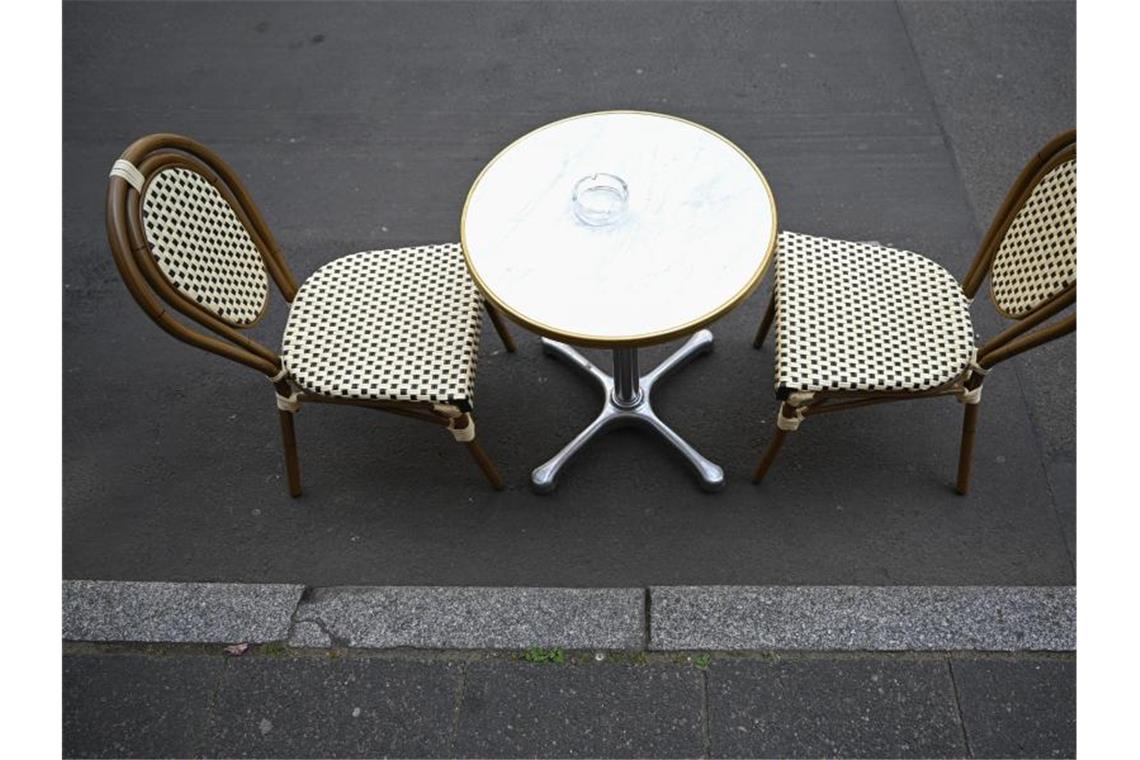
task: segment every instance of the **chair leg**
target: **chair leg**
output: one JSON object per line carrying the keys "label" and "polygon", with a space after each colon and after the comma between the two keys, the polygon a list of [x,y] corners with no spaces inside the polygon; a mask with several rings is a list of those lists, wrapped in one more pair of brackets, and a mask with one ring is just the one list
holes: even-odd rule
{"label": "chair leg", "polygon": [[758,349],[763,345],[764,341],[774,319],[775,309],[775,298],[773,294],[770,300],[761,323],[753,341],[753,347]]}
{"label": "chair leg", "polygon": [[764,478],[787,437],[788,431],[778,428],[777,429],[774,436],[770,442],[765,452],[761,458],[753,474],[752,478],[753,482],[758,483]]}
{"label": "chair leg", "polygon": [[494,490],[500,491],[504,490],[505,485],[502,477],[494,463],[482,448],[479,443],[474,440],[465,444],[465,446],[471,454],[488,480]]}
{"label": "chair leg", "polygon": [[760,482],[766,475],[779,451],[784,443],[788,433],[798,428],[800,422],[803,418],[802,412],[787,401],[783,401],[777,411],[776,432],[767,449],[758,463],[753,475],[753,482]]}
{"label": "chair leg", "polygon": [[279,418],[282,435],[289,492],[292,497],[297,497],[301,495],[301,488],[299,464],[294,423],[294,413],[279,409]]}
{"label": "chair leg", "polygon": [[500,491],[504,489],[504,481],[495,464],[482,448],[475,437],[474,420],[468,412],[455,419],[449,428],[456,440],[462,442],[476,462],[493,488]]}
{"label": "chair leg", "polygon": [[979,410],[979,404],[966,404],[963,421],[962,435],[959,459],[956,489],[961,495],[967,495],[969,488],[975,435]]}
{"label": "chair leg", "polygon": [[516,352],[516,345],[500,313],[492,306],[488,303],[484,302],[485,308],[506,350],[510,353]]}

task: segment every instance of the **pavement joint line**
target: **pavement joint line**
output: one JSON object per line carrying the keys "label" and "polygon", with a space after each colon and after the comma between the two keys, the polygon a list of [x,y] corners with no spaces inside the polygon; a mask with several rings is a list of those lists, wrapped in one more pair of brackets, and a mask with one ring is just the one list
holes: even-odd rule
{"label": "pavement joint line", "polygon": [[706,758],[712,758],[712,749],[710,719],[708,670],[706,665],[706,667],[698,669],[698,674],[701,681],[702,740],[703,750],[703,756]]}
{"label": "pavement joint line", "polygon": [[63,581],[63,639],[70,642],[160,644],[287,644],[290,650],[426,652],[522,651],[532,646],[559,647],[568,651],[653,652],[1051,652],[1075,652],[1075,586],[658,586],[646,588],[414,587],[304,587],[298,584],[183,583],[123,581]]}
{"label": "pavement joint line", "polygon": [[650,648],[652,624],[651,610],[652,606],[651,588],[644,588],[642,617],[643,639],[642,649],[647,650]]}
{"label": "pavement joint line", "polygon": [[951,683],[959,723],[961,730],[964,745],[967,757],[975,757],[971,748],[966,721],[962,709],[960,692],[954,672],[952,659],[947,655],[946,663]]}
{"label": "pavement joint line", "polygon": [[[943,662],[948,658],[961,662],[1070,662],[1076,659],[1075,651],[916,651],[784,650],[780,651],[726,650],[651,651],[637,653],[638,660],[622,659],[623,651],[604,651],[602,661],[596,659],[599,649],[564,650],[566,663],[587,667],[630,664],[655,665],[675,665],[684,663],[698,670],[691,660],[698,654],[708,654],[711,662],[803,662],[817,660],[848,662],[888,660],[898,662]],[[463,663],[524,661],[525,650],[489,650],[358,649],[345,648],[315,649],[290,648],[286,651],[269,653],[258,647],[252,647],[240,657],[248,659],[319,659],[340,658],[373,659],[412,662],[440,662]],[[139,655],[155,657],[225,657],[221,644],[141,644],[133,642],[85,642],[63,641],[64,656],[108,656]],[[539,662],[538,667],[558,667]]]}
{"label": "pavement joint line", "polygon": [[450,734],[448,744],[448,756],[455,757],[454,748],[459,734],[460,722],[462,712],[467,678],[468,662],[461,662],[459,665],[459,671],[457,679],[454,709]]}

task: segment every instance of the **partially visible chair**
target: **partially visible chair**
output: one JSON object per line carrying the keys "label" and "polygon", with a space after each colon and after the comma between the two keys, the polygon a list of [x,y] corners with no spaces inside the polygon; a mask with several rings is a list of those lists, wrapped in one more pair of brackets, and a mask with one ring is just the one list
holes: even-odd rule
{"label": "partially visible chair", "polygon": [[[483,309],[487,310],[508,352],[516,348],[500,316],[485,303],[469,277],[458,242],[358,253],[328,262],[298,287],[274,239],[238,176],[217,154],[192,139],[174,134],[153,134],[131,143],[111,170],[106,199],[106,225],[114,260],[131,294],[149,316],[174,337],[264,373],[276,393],[290,495],[302,493],[293,418],[302,403],[315,402],[357,405],[423,420],[446,429],[465,446],[495,489],[503,488],[502,477],[474,437],[473,392]],[[268,302],[270,279],[291,305],[280,355],[241,332],[260,321]],[[208,334],[174,317],[176,313],[214,334]]]}
{"label": "partially visible chair", "polygon": [[[775,388],[780,404],[775,435],[754,472],[755,482],[764,478],[789,432],[797,430],[803,418],[882,402],[955,395],[965,406],[956,490],[967,494],[983,379],[994,366],[1022,352],[1076,330],[1076,133],[1072,130],[1053,139],[1025,167],[1004,200],[961,287],[946,269],[918,254],[873,243],[857,243],[786,232],[780,233],[774,271],[773,295],[753,343],[758,349],[774,321],[776,327]],[[970,304],[988,274],[993,301],[999,313],[1015,322],[978,347],[970,318]],[[1071,307],[1071,313],[1045,327],[1041,325]]]}

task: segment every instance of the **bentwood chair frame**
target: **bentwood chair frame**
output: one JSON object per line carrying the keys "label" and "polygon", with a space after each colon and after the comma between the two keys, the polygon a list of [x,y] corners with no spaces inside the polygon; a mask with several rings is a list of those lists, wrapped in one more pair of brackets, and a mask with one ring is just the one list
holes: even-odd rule
{"label": "bentwood chair frame", "polygon": [[[956,484],[958,493],[966,494],[969,489],[974,442],[978,421],[983,381],[993,367],[1023,352],[1061,337],[1076,330],[1076,269],[1066,284],[1023,308],[1014,310],[1004,307],[995,294],[991,276],[991,299],[1000,315],[1015,322],[981,345],[965,372],[950,382],[935,388],[917,392],[853,392],[838,390],[802,391],[791,390],[781,401],[775,434],[754,471],[753,480],[758,483],[766,475],[789,432],[797,430],[802,419],[820,414],[887,402],[942,396],[955,396],[965,405]],[[987,277],[993,273],[995,258],[1020,212],[1045,177],[1066,163],[1076,161],[1076,130],[1071,130],[1055,137],[1028,162],[1005,197],[961,285],[961,290],[968,299],[973,299]],[[776,299],[774,293],[753,342],[756,349],[762,345],[776,315]],[[1041,326],[1071,308],[1071,313],[1049,325]],[[1071,213],[1075,221],[1075,202]],[[1075,263],[1075,241],[1072,249]]]}
{"label": "bentwood chair frame", "polygon": [[[278,353],[241,332],[261,320],[270,295],[266,293],[257,318],[243,324],[221,317],[176,287],[157,264],[144,227],[142,204],[147,183],[162,169],[176,167],[194,172],[216,189],[242,224],[259,253],[267,273],[287,303],[292,304],[300,288],[271,231],[236,172],[213,151],[193,139],[176,134],[160,133],[139,138],[122,153],[111,172],[106,195],[106,228],[115,263],[132,296],[152,320],[177,339],[246,366],[266,376],[276,393],[289,491],[295,497],[302,494],[294,418],[302,403],[350,404],[412,418],[448,429],[456,440],[463,443],[494,489],[503,489],[503,480],[495,465],[475,439],[474,422],[469,408],[425,401],[399,401],[339,398],[305,391],[295,387]],[[508,352],[515,352],[515,345],[500,315],[487,302],[483,304]],[[176,313],[212,332],[213,336],[175,319]]]}

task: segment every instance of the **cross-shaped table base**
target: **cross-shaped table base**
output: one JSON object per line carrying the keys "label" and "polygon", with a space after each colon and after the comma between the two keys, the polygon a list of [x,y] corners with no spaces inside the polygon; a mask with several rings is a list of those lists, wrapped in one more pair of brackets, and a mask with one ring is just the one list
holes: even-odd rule
{"label": "cross-shaped table base", "polygon": [[722,468],[704,457],[667,425],[656,416],[651,403],[651,391],[657,382],[695,357],[713,350],[713,335],[709,330],[703,329],[696,333],[677,351],[643,377],[639,375],[636,348],[613,348],[614,372],[612,376],[604,372],[569,345],[544,338],[541,342],[546,353],[566,360],[590,377],[599,385],[604,395],[603,407],[599,415],[558,453],[547,462],[533,470],[531,479],[534,489],[541,493],[552,491],[561,468],[591,439],[610,427],[627,424],[641,424],[654,430],[675,447],[692,466],[705,490],[717,491],[724,487],[724,474]]}

